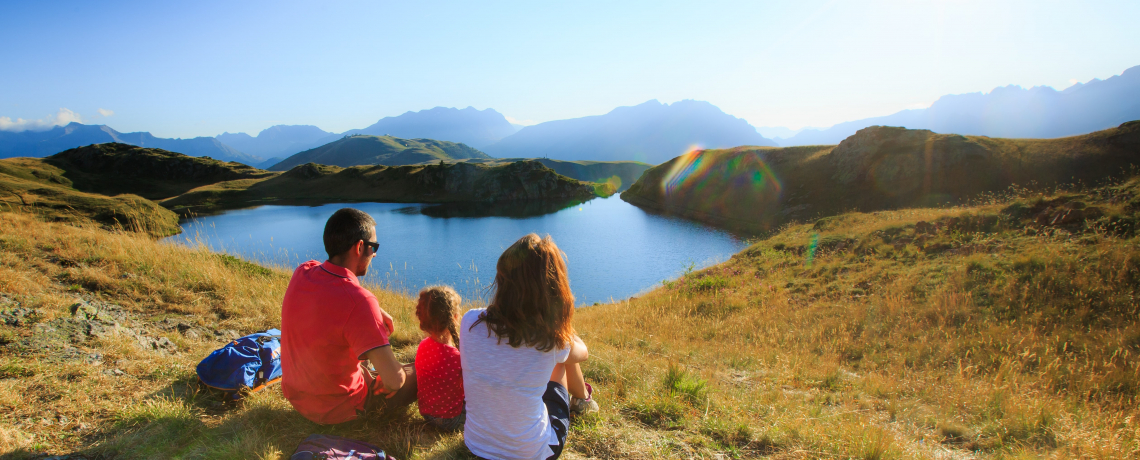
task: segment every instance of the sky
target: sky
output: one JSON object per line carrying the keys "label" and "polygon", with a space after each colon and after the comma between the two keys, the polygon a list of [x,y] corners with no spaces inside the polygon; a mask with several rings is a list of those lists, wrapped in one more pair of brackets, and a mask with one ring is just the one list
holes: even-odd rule
{"label": "sky", "polygon": [[755,126],[818,127],[930,105],[941,95],[988,91],[1004,85],[1065,87],[1096,78],[1104,79],[1140,64],[1140,1],[867,0],[863,1],[517,1],[330,1],[196,1],[0,2],[0,27],[6,39],[0,50],[0,129],[19,130],[76,121],[110,126],[122,132],[147,131],[161,137],[213,136],[225,132],[256,132],[276,124],[311,124],[334,133],[367,126],[384,117],[438,106],[492,108],[521,124],[593,115],[655,99],[668,103],[686,99],[706,100]]}

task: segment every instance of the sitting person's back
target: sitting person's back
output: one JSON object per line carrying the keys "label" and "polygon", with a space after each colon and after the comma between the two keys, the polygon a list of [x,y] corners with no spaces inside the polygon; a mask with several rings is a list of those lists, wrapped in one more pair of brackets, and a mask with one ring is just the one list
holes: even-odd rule
{"label": "sitting person's back", "polygon": [[577,404],[570,399],[586,401],[596,410],[584,380],[579,363],[587,359],[588,351],[571,326],[574,305],[562,253],[549,238],[542,239],[531,233],[518,241],[499,257],[492,299],[486,310],[468,310],[460,324],[460,353],[467,404],[464,440],[471,453],[484,458],[509,459],[546,459],[559,457],[564,447],[572,409]]}
{"label": "sitting person's back", "polygon": [[415,366],[417,381],[419,411],[426,421],[444,430],[457,430],[463,426],[465,401],[460,355],[457,348],[459,337],[458,330],[460,297],[451,287],[436,286],[421,290],[417,304],[416,313],[421,329],[429,335],[420,343],[416,353]]}
{"label": "sitting person's back", "polygon": [[[406,401],[408,391],[414,401],[414,375],[407,375],[392,353],[388,341],[392,328],[391,317],[381,310],[374,295],[360,285],[357,276],[364,275],[378,245],[375,241],[374,221],[361,211],[343,208],[330,218],[325,230],[325,245],[331,259],[323,263],[308,261],[296,269],[290,281],[282,306],[282,388],[284,395],[298,412],[314,422],[328,424],[352,420],[372,406],[370,396],[385,390],[392,395],[401,389]],[[381,384],[370,374],[362,370],[360,360],[367,358],[383,378]]]}

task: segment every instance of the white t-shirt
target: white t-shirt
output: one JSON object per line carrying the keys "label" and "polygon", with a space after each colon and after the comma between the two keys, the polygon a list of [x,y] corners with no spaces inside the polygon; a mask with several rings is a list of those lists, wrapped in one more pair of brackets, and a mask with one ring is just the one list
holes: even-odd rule
{"label": "white t-shirt", "polygon": [[570,351],[569,347],[544,353],[532,348],[512,348],[505,339],[499,344],[496,335],[483,323],[471,328],[484,309],[470,310],[462,317],[459,344],[466,404],[465,443],[474,454],[487,459],[502,459],[543,460],[554,454],[549,446],[558,444],[557,436],[549,422],[549,416],[542,399],[555,365],[566,361]]}

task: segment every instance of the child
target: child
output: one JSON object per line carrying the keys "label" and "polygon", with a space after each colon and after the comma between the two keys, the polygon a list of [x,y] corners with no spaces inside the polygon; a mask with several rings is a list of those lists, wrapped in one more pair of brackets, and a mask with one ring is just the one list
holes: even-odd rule
{"label": "child", "polygon": [[571,325],[574,307],[564,256],[551,239],[528,234],[509,247],[498,260],[492,298],[486,310],[469,310],[459,324],[464,333],[459,340],[465,392],[469,394],[464,432],[464,442],[471,452],[482,458],[549,459],[560,455],[565,444],[570,416],[599,410],[583,377],[580,365],[589,356],[586,347]]}
{"label": "child", "polygon": [[460,317],[460,297],[453,288],[443,286],[432,286],[420,291],[416,311],[420,329],[430,335],[419,344],[414,365],[418,381],[419,411],[425,420],[443,430],[453,431],[464,426],[465,417],[464,413],[465,403],[460,356],[457,346],[459,342],[458,326]]}

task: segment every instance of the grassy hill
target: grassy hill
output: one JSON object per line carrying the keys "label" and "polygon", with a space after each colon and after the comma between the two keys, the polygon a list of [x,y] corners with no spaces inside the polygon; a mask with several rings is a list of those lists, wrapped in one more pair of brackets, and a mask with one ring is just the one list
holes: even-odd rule
{"label": "grassy hill", "polygon": [[112,196],[75,190],[66,170],[50,164],[41,159],[22,158],[0,160],[0,212],[13,212],[30,213],[52,221],[84,221],[91,219],[109,228],[139,231],[158,236],[172,235],[180,232],[177,215],[152,201],[134,194],[116,194]]}
{"label": "grassy hill", "polygon": [[[851,213],[785,228],[720,265],[683,275],[638,298],[578,310],[574,323],[592,351],[585,373],[595,387],[602,412],[573,422],[565,458],[761,457],[782,458],[1127,458],[1140,449],[1136,399],[1140,389],[1140,327],[1136,322],[1140,267],[1135,235],[1140,183],[1135,180],[1080,192],[1016,196],[974,207]],[[194,364],[234,335],[280,325],[279,304],[287,284],[289,267],[262,267],[204,249],[160,244],[136,232],[110,232],[82,222],[51,222],[36,214],[0,211],[0,456],[23,459],[76,451],[95,458],[283,458],[309,433],[338,434],[377,443],[399,458],[470,458],[459,434],[444,434],[426,426],[414,408],[332,427],[314,425],[293,411],[277,389],[257,394],[240,405],[228,405],[195,385]],[[410,360],[422,335],[415,326],[413,299],[371,286],[398,324],[392,341],[397,357]]]}
{"label": "grassy hill", "polygon": [[[962,141],[919,133],[931,152],[927,177],[914,185],[905,149],[865,149],[866,161],[840,155],[819,188],[835,194],[872,176],[883,195],[907,202],[899,192],[931,184],[930,190],[969,202],[962,206],[838,213],[779,226],[724,263],[670,280],[634,299],[579,309],[574,320],[592,355],[584,368],[602,411],[572,422],[565,458],[1095,458],[1135,458],[1140,449],[1140,300],[1140,177],[1127,171],[1113,180],[1104,179],[1127,154],[1131,125],[1054,144],[1028,140],[965,139],[978,145],[1018,146],[1034,164],[1015,170],[1044,174],[1049,160],[1069,168],[1070,187],[1017,187],[972,198],[952,194],[1009,180],[980,171],[960,176],[954,159],[937,159],[941,143]],[[314,425],[292,410],[277,390],[258,393],[239,405],[228,405],[195,384],[194,364],[233,336],[280,325],[280,305],[291,267],[262,267],[205,249],[162,244],[142,233],[112,231],[81,216],[61,222],[28,206],[9,206],[0,219],[0,456],[23,459],[72,452],[95,458],[283,458],[309,433],[338,434],[377,443],[399,458],[468,459],[460,434],[441,433],[425,425],[415,408],[330,427]],[[409,361],[423,335],[415,326],[413,299],[370,285],[398,326],[391,339],[396,356]],[[720,190],[731,201],[768,193],[767,170],[752,168],[751,182],[734,182],[701,169],[702,160],[718,166],[720,157],[693,155],[702,183],[665,182],[671,190],[715,196],[709,187],[736,184],[752,193]],[[289,180],[338,182],[400,168],[311,166],[279,175]],[[8,176],[39,184],[68,179],[40,169]],[[810,155],[772,156],[771,171],[799,171],[778,164],[817,161]],[[415,166],[423,178],[446,177],[445,170],[479,165]],[[1024,176],[1064,183],[1064,174]],[[815,148],[819,156],[859,150]],[[986,161],[1010,162],[1005,150]],[[480,307],[479,299],[465,299],[465,307]]]}
{"label": "grassy hill", "polygon": [[45,158],[44,163],[59,168],[70,182],[71,186],[81,191],[109,195],[128,193],[136,194],[152,200],[159,200],[179,195],[197,187],[223,181],[270,177],[272,173],[236,162],[225,162],[206,157],[192,157],[160,149],[144,148],[118,143],[92,145],[68,150]]}
{"label": "grassy hill", "polygon": [[560,175],[534,161],[498,162],[491,164],[428,164],[394,167],[376,165],[345,168],[308,163],[283,173],[262,170],[237,163],[231,163],[121,144],[99,144],[65,151],[44,159],[20,158],[0,160],[0,203],[43,211],[61,219],[69,215],[94,217],[105,224],[139,227],[157,235],[178,233],[177,217],[168,208],[182,214],[207,212],[272,203],[315,203],[367,201],[446,203],[533,200],[578,201],[615,194],[616,188],[612,183],[583,182]]}
{"label": "grassy hill", "polygon": [[1002,192],[1011,186],[1041,189],[1062,184],[1082,183],[1091,184],[1110,176],[1121,176],[1140,163],[1140,122],[1130,122],[1109,130],[1063,139],[1006,139],[934,133],[930,131],[887,127],[867,127],[836,146],[812,146],[781,148],[745,148],[693,151],[650,169],[621,198],[642,207],[745,230],[771,230],[788,221],[815,218],[852,210],[868,211],[961,203],[980,194]]}
{"label": "grassy hill", "polygon": [[316,148],[304,151],[291,156],[268,169],[275,171],[284,171],[306,163],[314,163],[347,167],[363,165],[386,165],[390,166],[405,165],[444,160],[474,158],[491,158],[484,153],[464,144],[430,139],[404,139],[388,136],[352,135]]}
{"label": "grassy hill", "polygon": [[162,201],[163,205],[178,212],[204,212],[269,203],[313,203],[345,201],[420,202],[426,203],[582,199],[612,195],[616,190],[612,185],[578,181],[558,174],[537,162],[521,161],[490,166],[464,163],[401,166],[390,167],[378,165],[345,168],[308,163],[265,179],[244,179],[222,182],[194,189],[182,195]]}
{"label": "grassy hill", "polygon": [[504,164],[519,161],[536,161],[553,170],[558,174],[583,181],[607,183],[613,184],[619,191],[623,191],[635,182],[652,165],[635,161],[569,161],[544,158],[496,158],[494,159],[478,159],[456,160],[455,161],[475,164],[492,165]]}

